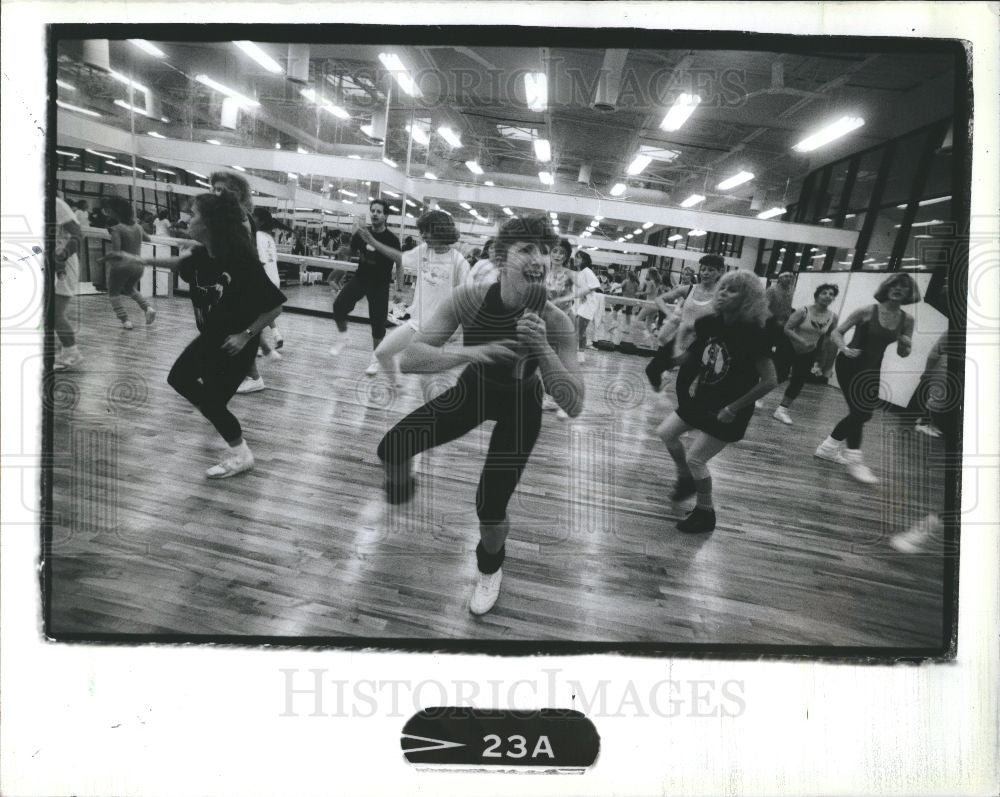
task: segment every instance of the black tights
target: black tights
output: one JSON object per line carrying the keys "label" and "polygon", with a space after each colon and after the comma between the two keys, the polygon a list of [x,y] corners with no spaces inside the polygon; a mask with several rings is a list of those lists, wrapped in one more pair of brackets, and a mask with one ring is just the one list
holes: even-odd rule
{"label": "black tights", "polygon": [[523,388],[505,389],[484,381],[478,370],[470,368],[462,373],[457,384],[405,417],[384,436],[378,447],[378,457],[388,465],[400,467],[420,452],[458,439],[487,420],[496,420],[476,494],[477,515],[483,523],[497,523],[505,520],[507,506],[519,482],[541,428],[541,383],[537,380]]}
{"label": "black tights", "polygon": [[235,443],[243,436],[239,421],[227,408],[228,401],[232,398],[254,360],[259,342],[259,336],[253,337],[237,355],[229,356],[221,350],[222,341],[218,337],[207,338],[199,335],[182,353],[174,364],[167,379],[169,385],[198,409],[213,425],[227,443]]}
{"label": "black tights", "polygon": [[835,360],[837,378],[849,410],[849,414],[839,421],[830,436],[835,440],[846,440],[848,449],[860,449],[864,424],[873,417],[873,411],[881,404],[878,395],[880,380],[880,369],[874,370],[841,355]]}
{"label": "black tights", "polygon": [[361,298],[366,297],[368,302],[368,312],[374,346],[377,346],[385,336],[388,310],[389,282],[363,279],[355,275],[339,292],[333,304],[333,313],[338,329],[343,333],[347,328],[347,317]]}
{"label": "black tights", "polygon": [[810,372],[816,356],[816,350],[812,350],[802,353],[796,353],[791,362],[791,373],[789,383],[785,391],[781,405],[788,407],[791,403],[800,393]]}

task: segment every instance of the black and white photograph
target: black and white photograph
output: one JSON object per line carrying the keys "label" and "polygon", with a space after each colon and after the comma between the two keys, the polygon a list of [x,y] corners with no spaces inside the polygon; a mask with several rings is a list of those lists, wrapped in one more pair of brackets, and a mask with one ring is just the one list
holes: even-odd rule
{"label": "black and white photograph", "polygon": [[996,3],[935,3],[413,3],[63,4],[32,19],[29,1],[4,6],[3,395],[3,792],[13,794],[548,794],[987,794],[996,779],[996,637],[998,269]]}
{"label": "black and white photograph", "polygon": [[53,29],[55,222],[67,243],[53,255],[57,278],[50,396],[52,468],[47,630],[52,636],[259,637],[416,642],[586,643],[671,649],[727,646],[948,653],[952,640],[963,371],[962,300],[949,292],[963,278],[969,185],[965,51],[958,45],[799,37],[610,35],[601,47],[585,31],[525,31],[510,37],[536,46],[487,46],[506,32],[319,28],[300,41],[294,29],[259,26],[222,41],[228,30],[111,28],[104,37],[78,38],[79,29]]}

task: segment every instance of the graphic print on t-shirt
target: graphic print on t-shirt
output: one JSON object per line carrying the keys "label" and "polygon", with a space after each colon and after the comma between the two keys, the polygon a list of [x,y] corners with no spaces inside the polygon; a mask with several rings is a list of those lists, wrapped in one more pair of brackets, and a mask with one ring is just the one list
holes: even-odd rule
{"label": "graphic print on t-shirt", "polygon": [[726,377],[730,369],[730,354],[724,342],[714,337],[709,339],[702,352],[701,361],[702,365],[697,379],[692,382],[689,391],[691,398],[695,397],[698,388],[701,384],[712,385],[722,382]]}

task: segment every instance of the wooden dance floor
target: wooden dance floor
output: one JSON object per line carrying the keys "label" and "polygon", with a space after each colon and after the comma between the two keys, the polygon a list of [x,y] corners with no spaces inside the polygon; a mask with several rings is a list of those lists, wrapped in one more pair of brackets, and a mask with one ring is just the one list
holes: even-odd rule
{"label": "wooden dance floor", "polygon": [[372,350],[368,325],[351,324],[349,345],[338,359],[326,354],[335,327],[331,320],[285,313],[279,320],[286,342],[281,363],[259,362],[268,389],[230,402],[258,462],[254,471],[230,480],[208,481],[203,471],[219,460],[224,446],[208,422],[165,384],[168,370],[195,332],[190,304],[183,298],[159,299],[157,323],[147,329],[132,306],[136,330],[121,331],[104,295],[79,299],[81,368],[55,377],[51,394],[54,414],[51,600],[51,634],[172,634],[498,640],[552,640],[718,644],[923,647],[941,643],[944,556],[897,554],[886,539],[943,502],[939,442],[907,430],[898,417],[879,413],[866,430],[865,456],[883,482],[874,488],[853,482],[839,466],[813,458],[812,451],[846,409],[838,389],[808,384],[792,410],[795,426],[784,426],[770,416],[781,395],[773,392],[752,420],[747,438],[712,461],[719,528],[711,535],[682,535],[668,497],[676,473],[654,430],[673,404],[672,376],[664,398],[651,394],[642,373],[643,357],[588,351],[585,413],[570,422],[545,412],[541,437],[509,510],[511,525],[502,591],[494,611],[478,619],[467,611],[478,537],[474,495],[491,424],[454,443],[423,454],[416,466],[419,489],[411,504],[392,508],[383,499],[376,443],[397,420],[447,383],[449,375],[409,376],[399,392],[363,374]]}

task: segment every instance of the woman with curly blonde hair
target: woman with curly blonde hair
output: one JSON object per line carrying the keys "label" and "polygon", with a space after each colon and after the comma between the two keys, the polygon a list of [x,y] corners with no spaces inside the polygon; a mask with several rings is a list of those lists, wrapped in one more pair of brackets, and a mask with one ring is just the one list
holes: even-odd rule
{"label": "woman with curly blonde hair", "polygon": [[[768,314],[764,290],[756,276],[752,272],[738,270],[725,274],[716,285],[712,314],[698,318],[694,325],[694,338],[680,366],[676,384],[678,407],[658,428],[657,432],[677,466],[678,477],[671,499],[679,502],[693,495],[697,496],[696,507],[676,525],[679,531],[697,533],[714,531],[716,521],[712,497],[712,482],[707,463],[729,444],[742,439],[755,409],[755,402],[773,389],[778,384],[764,325]],[[690,447],[686,450],[679,437],[689,431],[695,431]]]}

